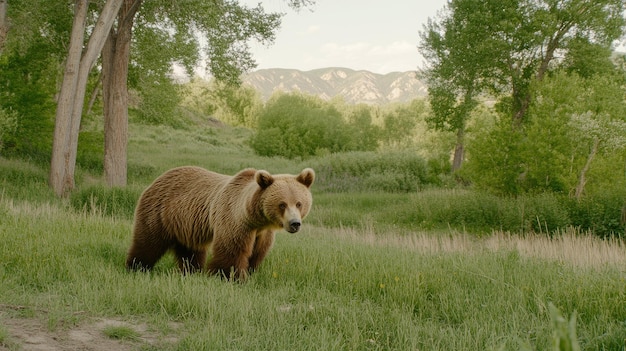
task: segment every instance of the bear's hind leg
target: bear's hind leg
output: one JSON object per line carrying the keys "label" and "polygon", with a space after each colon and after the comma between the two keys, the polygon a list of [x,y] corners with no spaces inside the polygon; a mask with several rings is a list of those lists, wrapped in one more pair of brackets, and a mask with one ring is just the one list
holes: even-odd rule
{"label": "bear's hind leg", "polygon": [[186,247],[179,243],[177,243],[174,249],[179,269],[185,274],[189,273],[193,273],[201,271],[204,267],[206,260],[207,250],[193,250]]}
{"label": "bear's hind leg", "polygon": [[135,239],[128,253],[126,263],[126,269],[136,271],[138,270],[145,271],[152,269],[156,263],[167,251],[170,247],[169,243],[160,241],[156,241],[148,242]]}

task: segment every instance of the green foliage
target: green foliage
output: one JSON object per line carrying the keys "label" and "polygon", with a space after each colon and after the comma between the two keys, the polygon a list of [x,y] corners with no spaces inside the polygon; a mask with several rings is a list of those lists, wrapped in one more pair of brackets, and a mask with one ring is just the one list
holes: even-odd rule
{"label": "green foliage", "polygon": [[[575,74],[558,72],[531,87],[535,96],[523,129],[512,128],[508,118],[502,116],[493,127],[483,128],[468,145],[470,156],[463,174],[479,187],[501,194],[548,191],[566,194],[576,188],[586,163],[590,160],[592,170],[598,163],[597,158],[608,157],[626,147],[624,114],[626,110],[620,86],[623,79],[616,75],[595,76],[591,79],[584,79]],[[601,182],[607,175],[588,172],[585,178],[588,183]],[[624,178],[623,171],[610,173],[614,182]],[[597,142],[599,146],[598,155],[594,154],[593,146]]]}
{"label": "green foliage", "polygon": [[421,100],[415,100],[406,106],[399,106],[383,113],[383,121],[382,140],[385,145],[394,147],[405,146],[411,143],[411,139],[414,135],[414,131],[418,120],[425,113],[426,107],[425,103]]}
{"label": "green foliage", "polygon": [[[527,107],[532,95],[529,88],[534,80],[541,81],[550,68],[565,66],[581,71],[581,67],[599,65],[586,71],[601,71],[606,65],[606,59],[598,59],[596,53],[606,52],[610,45],[621,36],[626,22],[622,14],[626,6],[622,0],[603,0],[581,7],[578,1],[564,1],[556,5],[543,1],[492,2],[469,0],[455,0],[449,2],[436,20],[430,19],[423,33],[420,47],[425,56],[428,68],[425,73],[430,86],[435,88],[435,97],[446,96],[433,106],[444,113],[437,113],[437,119],[452,125],[462,121],[473,97],[488,93],[505,98],[501,103],[506,104],[516,128],[526,120]],[[569,59],[557,62],[555,52],[565,51]],[[458,106],[454,106],[457,99],[465,102]]]}
{"label": "green foliage", "polygon": [[570,198],[564,203],[570,213],[571,223],[570,225],[593,232],[594,234],[603,238],[614,237],[618,237],[622,238],[626,237],[626,190],[622,187],[611,186],[604,189],[600,189],[592,194],[588,194],[578,201]]}
{"label": "green foliage", "polygon": [[308,164],[316,170],[316,188],[322,191],[338,192],[367,191],[402,192],[414,192],[438,182],[437,176],[430,173],[427,162],[413,151],[394,151],[392,152],[350,152],[334,154],[323,157],[312,159]]}
{"label": "green foliage", "polygon": [[482,192],[436,189],[407,194],[359,193],[341,194],[315,194],[316,211],[312,213],[312,221],[320,220],[320,225],[335,227],[346,225],[354,226],[368,224],[362,222],[363,217],[371,220],[382,232],[387,228],[404,229],[408,231],[423,230],[450,230],[468,232],[478,235],[488,234],[496,230],[514,233],[555,233],[570,226],[570,215],[559,197],[550,194],[528,195],[512,198],[499,197],[488,193]]}
{"label": "green foliage", "polygon": [[181,100],[177,86],[173,83],[169,77],[148,77],[141,77],[140,90],[142,98],[137,111],[137,118],[139,122],[147,124],[158,125],[167,125],[178,128],[184,127],[185,123],[181,116],[178,106]]}
{"label": "green foliage", "polygon": [[399,149],[415,145],[416,127],[427,112],[427,105],[422,99],[417,99],[407,104],[400,104],[389,106],[381,112],[378,108],[365,105],[359,105],[349,108],[337,102],[326,102],[316,97],[299,94],[281,94],[273,96],[260,113],[257,132],[251,142],[253,149],[261,156],[305,157],[339,152],[356,151],[375,151],[381,146]]}
{"label": "green foliage", "polygon": [[565,59],[564,68],[570,73],[575,73],[586,79],[596,76],[610,74],[615,70],[615,66],[611,59],[611,49],[603,45],[590,42],[588,38],[578,37],[574,37],[568,44],[567,55]]}
{"label": "green foliage", "polygon": [[257,116],[262,106],[260,95],[254,88],[245,85],[235,86],[215,81],[213,81],[213,95],[216,103],[218,103],[219,108],[216,112],[216,117],[222,121],[231,125],[252,128],[256,127],[257,123]]}
{"label": "green foliage", "polygon": [[318,98],[295,94],[282,94],[268,102],[259,117],[257,132],[251,141],[251,145],[255,152],[262,156],[283,156],[289,158],[308,157],[318,154],[348,151],[350,147],[355,147],[348,129],[340,113],[333,107]]}
{"label": "green foliage", "polygon": [[579,351],[581,350],[576,333],[576,313],[573,313],[569,321],[564,318],[559,310],[551,303],[548,304],[553,330],[553,349],[557,351]]}
{"label": "green foliage", "polygon": [[7,5],[7,14],[10,25],[0,59],[0,110],[9,111],[16,119],[16,126],[10,135],[2,136],[4,147],[3,153],[32,159],[45,163],[49,160],[51,151],[53,124],[56,103],[54,99],[57,88],[58,73],[67,49],[66,45],[72,18],[72,8],[63,2],[37,0],[31,1],[16,0]]}
{"label": "green foliage", "polygon": [[81,169],[88,170],[95,173],[101,173],[103,170],[104,144],[104,135],[102,131],[81,131],[79,134],[77,154],[77,164]]}
{"label": "green foliage", "polygon": [[208,81],[197,78],[181,86],[182,93],[182,97],[181,105],[194,112],[219,119],[223,123],[233,126],[239,126],[249,128],[256,128],[258,115],[263,105],[259,93],[249,86],[245,85],[235,86],[214,80]]}
{"label": "green foliage", "polygon": [[0,153],[7,142],[6,140],[10,138],[14,134],[17,129],[17,115],[14,111],[6,110],[0,108]]}
{"label": "green foliage", "polygon": [[25,52],[9,52],[0,57],[0,108],[6,111],[10,111],[17,118],[16,127],[12,133],[4,138],[4,148],[6,153],[34,159],[44,162],[49,159],[52,143],[53,124],[55,109],[54,94],[56,87],[56,78],[58,66],[57,58],[50,55],[50,49],[43,39],[28,47]]}
{"label": "green foliage", "polygon": [[507,119],[499,119],[492,128],[483,130],[477,133],[467,148],[469,155],[468,160],[461,171],[461,175],[468,178],[478,189],[486,189],[498,194],[521,194],[520,176],[523,172],[520,150],[522,141],[522,135],[511,128]]}
{"label": "green foliage", "polygon": [[347,126],[352,145],[347,148],[351,150],[370,151],[375,151],[378,147],[379,141],[382,131],[380,127],[374,124],[371,107],[366,105],[357,105],[348,115],[348,124]]}

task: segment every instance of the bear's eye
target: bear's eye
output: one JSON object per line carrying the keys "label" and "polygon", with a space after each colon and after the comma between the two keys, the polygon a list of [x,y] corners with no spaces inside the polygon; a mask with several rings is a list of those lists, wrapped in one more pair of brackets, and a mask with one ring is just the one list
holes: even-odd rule
{"label": "bear's eye", "polygon": [[297,202],[296,205],[296,206],[299,210],[302,206],[301,202]]}
{"label": "bear's eye", "polygon": [[281,203],[280,202],[279,207],[281,210],[285,210],[287,206],[286,203]]}

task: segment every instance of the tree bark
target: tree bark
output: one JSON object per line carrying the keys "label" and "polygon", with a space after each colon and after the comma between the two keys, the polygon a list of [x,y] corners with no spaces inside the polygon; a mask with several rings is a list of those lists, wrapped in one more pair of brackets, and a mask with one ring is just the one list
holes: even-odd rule
{"label": "tree bark", "polygon": [[464,127],[457,130],[456,140],[456,144],[454,152],[454,156],[452,164],[452,173],[453,173],[461,169],[464,156]]}
{"label": "tree bark", "polygon": [[69,144],[70,136],[72,110],[76,96],[75,93],[78,80],[78,74],[84,37],[88,6],[88,0],[77,0],[75,6],[74,20],[72,30],[69,49],[63,80],[60,91],[56,113],[55,128],[54,132],[49,180],[50,185],[58,196],[61,196],[73,187],[73,180],[70,185],[65,183],[70,160]]}
{"label": "tree bark", "polygon": [[584,188],[586,184],[586,174],[590,167],[592,161],[597,153],[600,141],[599,138],[595,138],[594,143],[588,156],[585,164],[579,176],[579,181],[575,191],[575,197],[579,202],[584,192]]}
{"label": "tree bark", "polygon": [[124,3],[118,15],[118,24],[117,31],[111,29],[103,53],[103,90],[105,141],[104,164],[105,180],[108,186],[125,186],[127,182],[127,151],[128,129],[128,95],[127,82],[133,21],[142,0],[124,0]]}
{"label": "tree bark", "polygon": [[66,194],[74,188],[74,175],[78,142],[78,136],[88,77],[89,73],[102,49],[108,33],[118,12],[123,0],[109,0],[105,5],[92,32],[84,54],[81,59],[82,46],[84,37],[88,0],[77,0],[71,42],[63,82],[60,93],[56,116],[49,183],[57,195],[62,196]]}

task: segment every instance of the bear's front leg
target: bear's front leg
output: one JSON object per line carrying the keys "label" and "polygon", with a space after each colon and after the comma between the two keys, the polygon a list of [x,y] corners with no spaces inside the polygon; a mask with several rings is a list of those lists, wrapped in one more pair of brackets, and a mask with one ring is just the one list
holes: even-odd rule
{"label": "bear's front leg", "polygon": [[212,256],[208,266],[209,273],[222,275],[228,279],[239,280],[245,280],[248,276],[249,260],[252,253],[254,242],[254,237],[248,237],[238,242],[236,241],[229,241],[223,242],[216,239],[212,245]]}
{"label": "bear's front leg", "polygon": [[261,232],[257,235],[253,250],[252,255],[249,260],[249,271],[252,272],[256,270],[263,260],[273,245],[275,233],[271,230],[268,230]]}

